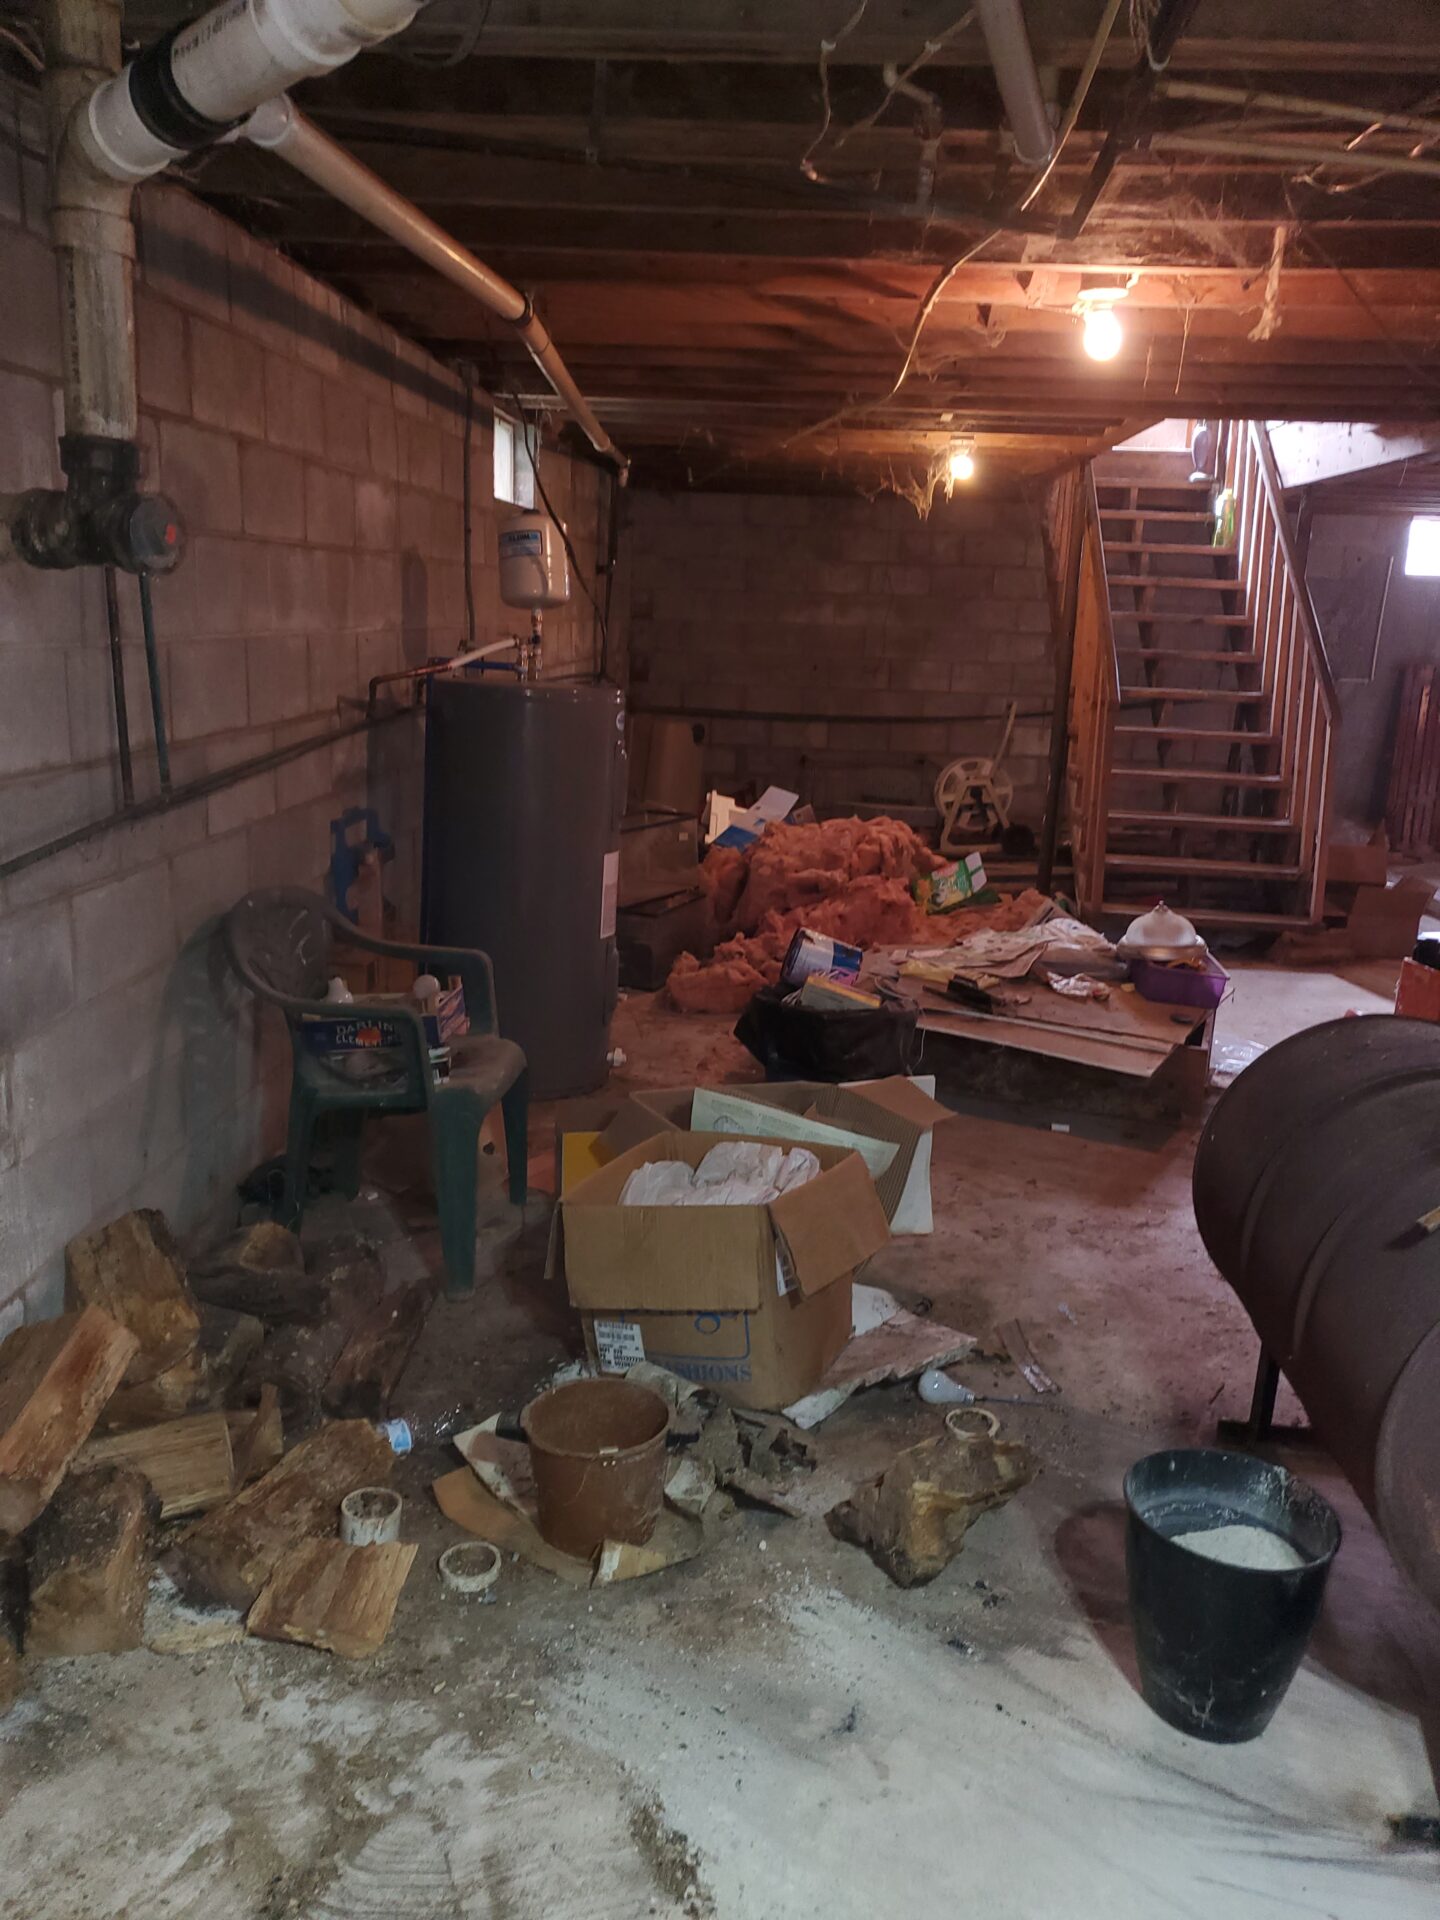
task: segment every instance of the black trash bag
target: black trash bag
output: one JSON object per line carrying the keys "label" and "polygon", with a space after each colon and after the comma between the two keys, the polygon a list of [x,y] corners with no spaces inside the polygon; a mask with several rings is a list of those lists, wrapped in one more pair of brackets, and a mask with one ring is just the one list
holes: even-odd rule
{"label": "black trash bag", "polygon": [[766,986],[753,996],[733,1029],[735,1037],[763,1064],[767,1080],[814,1079],[836,1082],[913,1073],[918,1063],[920,1042],[916,1031],[918,1015],[916,1009],[820,1009],[785,1004],[790,989]]}

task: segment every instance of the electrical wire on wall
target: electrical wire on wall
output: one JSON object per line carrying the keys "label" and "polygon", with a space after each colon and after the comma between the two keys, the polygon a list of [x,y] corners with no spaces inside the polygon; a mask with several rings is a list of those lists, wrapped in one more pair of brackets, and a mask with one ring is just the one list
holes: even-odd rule
{"label": "electrical wire on wall", "polygon": [[[525,416],[520,402],[514,393],[502,387],[502,391],[521,423],[521,437],[538,493],[549,517],[559,531],[573,575],[577,579],[590,603],[599,626],[601,642],[597,676],[601,681],[609,678],[609,630],[607,614],[590,586],[567,528],[550,499],[541,474],[538,453],[539,434],[537,428],[533,433],[525,424]],[[610,482],[613,494],[616,484],[613,477]]]}
{"label": "electrical wire on wall", "polygon": [[[889,391],[879,398],[853,402],[783,440],[776,450],[781,452],[829,428],[885,406],[897,398],[913,370],[923,334],[938,302],[956,275],[1005,229],[1006,214],[1000,211],[987,231],[940,271],[920,301],[902,365]],[[1118,16],[1123,0],[1107,0],[1058,132],[1050,159],[1010,210],[1015,217],[1027,211],[1047,185],[1064,148],[1076,126]],[[940,37],[941,42],[964,28],[971,16],[966,14]],[[917,60],[906,72],[913,72],[921,62]]]}
{"label": "electrical wire on wall", "polygon": [[461,369],[465,397],[464,416],[462,494],[463,548],[463,580],[466,618],[467,650],[473,652],[477,644],[477,632],[473,574],[473,489],[472,466],[475,370],[468,362]]}

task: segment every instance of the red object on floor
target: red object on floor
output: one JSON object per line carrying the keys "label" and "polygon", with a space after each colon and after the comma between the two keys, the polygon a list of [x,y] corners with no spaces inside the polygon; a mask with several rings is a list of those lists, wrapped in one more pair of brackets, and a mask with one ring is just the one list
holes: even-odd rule
{"label": "red object on floor", "polygon": [[1440,1023],[1440,971],[1409,958],[1402,960],[1395,1001],[1395,1014]]}

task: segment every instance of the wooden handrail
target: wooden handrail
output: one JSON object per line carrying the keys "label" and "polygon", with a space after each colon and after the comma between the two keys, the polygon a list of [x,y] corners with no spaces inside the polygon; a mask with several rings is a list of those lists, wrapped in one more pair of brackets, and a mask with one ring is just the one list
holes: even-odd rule
{"label": "wooden handrail", "polygon": [[1302,566],[1295,551],[1283,498],[1283,491],[1267,428],[1263,422],[1253,421],[1246,424],[1265,489],[1276,541],[1285,563],[1300,624],[1330,722],[1338,723],[1340,716],[1339,702],[1328,658]]}
{"label": "wooden handrail", "polygon": [[1097,567],[1099,583],[1098,603],[1102,611],[1101,635],[1108,658],[1114,702],[1119,705],[1121,697],[1121,679],[1114,633],[1107,565],[1098,506],[1098,499],[1093,463],[1086,461],[1083,472],[1081,505],[1084,514],[1089,547]]}

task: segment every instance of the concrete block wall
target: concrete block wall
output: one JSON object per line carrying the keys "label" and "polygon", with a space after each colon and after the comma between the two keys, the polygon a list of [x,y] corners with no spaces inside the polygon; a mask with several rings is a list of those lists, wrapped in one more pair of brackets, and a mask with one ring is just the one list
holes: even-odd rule
{"label": "concrete block wall", "polygon": [[[207,774],[358,717],[371,676],[457,650],[466,638],[462,545],[464,389],[451,372],[177,188],[160,185],[140,193],[137,328],[146,477],[176,498],[189,530],[186,561],[154,591],[176,782]],[[257,1013],[229,975],[217,939],[218,916],[250,887],[324,884],[331,820],[349,805],[374,806],[397,846],[385,883],[403,926],[413,930],[418,903],[422,723],[410,717],[318,750],[0,881],[0,1326],[56,1309],[65,1240],[133,1204],[161,1206],[182,1232],[233,1217],[235,1178],[282,1142],[289,1069],[283,1028]],[[93,571],[51,575],[0,564],[0,860],[114,809],[119,796],[101,578]],[[0,92],[0,491],[57,483],[59,333],[38,118],[27,95]],[[471,441],[477,637],[482,643],[529,621],[499,604],[489,402],[478,395]],[[593,466],[547,451],[541,474],[591,576],[605,479]],[[157,788],[135,583],[121,577],[129,706],[141,797]],[[546,675],[586,673],[596,664],[596,634],[588,601],[546,618]]]}
{"label": "concrete block wall", "polygon": [[951,758],[994,751],[1012,698],[1020,711],[1007,763],[1016,785],[1015,818],[1038,826],[1042,812],[1054,668],[1039,502],[978,488],[937,502],[927,521],[898,499],[635,492],[625,503],[632,703],[710,715],[708,775],[725,790],[777,781],[823,808],[859,802],[927,803],[938,772]]}

